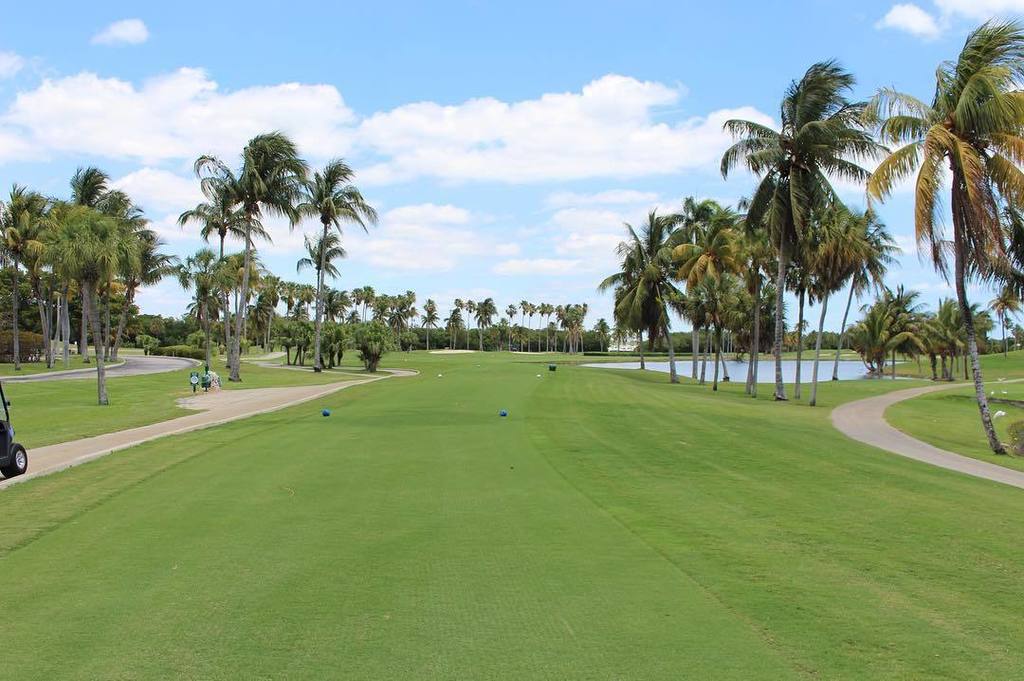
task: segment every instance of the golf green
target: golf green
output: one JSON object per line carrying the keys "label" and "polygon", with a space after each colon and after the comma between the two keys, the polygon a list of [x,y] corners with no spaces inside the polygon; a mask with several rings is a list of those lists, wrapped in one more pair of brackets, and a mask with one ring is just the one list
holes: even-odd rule
{"label": "golf green", "polygon": [[391,355],[389,366],[420,368],[420,375],[357,387],[305,405],[138,447],[0,492],[4,638],[0,675],[18,679],[277,678],[300,679],[1012,679],[1024,668],[1024,627],[1017,601],[1023,589],[1020,491],[923,465],[856,444],[830,428],[827,411],[839,402],[893,389],[883,382],[826,383],[819,408],[744,398],[740,383],[716,393],[697,385],[669,386],[664,375],[567,366],[546,372],[547,357]]}

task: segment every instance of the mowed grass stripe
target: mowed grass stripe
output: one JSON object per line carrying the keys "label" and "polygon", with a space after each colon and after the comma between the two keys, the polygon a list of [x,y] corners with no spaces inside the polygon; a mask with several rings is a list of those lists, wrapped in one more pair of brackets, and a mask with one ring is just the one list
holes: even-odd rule
{"label": "mowed grass stripe", "polygon": [[[22,587],[4,597],[4,610],[14,624],[4,670],[23,678],[136,678],[169,676],[291,678],[790,678],[794,672],[748,626],[565,481],[534,448],[532,425],[545,419],[535,403],[551,383],[580,380],[568,371],[538,380],[534,364],[467,360],[437,363],[445,372],[355,388],[315,403],[152,444],[53,477],[51,495],[87,474],[102,479],[107,468],[186,457],[119,491],[3,557],[5,572]],[[43,501],[31,493],[39,481],[6,492],[0,503],[10,508]],[[333,409],[332,418],[319,416],[321,405]]]}

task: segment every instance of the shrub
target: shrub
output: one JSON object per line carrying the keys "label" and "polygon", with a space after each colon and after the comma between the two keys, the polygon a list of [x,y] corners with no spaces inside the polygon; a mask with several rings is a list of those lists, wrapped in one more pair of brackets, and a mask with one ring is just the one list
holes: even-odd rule
{"label": "shrub", "polygon": [[186,344],[195,348],[205,348],[205,334],[202,330],[189,333],[186,338]]}
{"label": "shrub", "polygon": [[144,350],[144,354],[149,355],[159,346],[159,340],[152,336],[144,334],[140,334],[136,337],[135,346]]}
{"label": "shrub", "polygon": [[[19,331],[19,353],[21,362],[32,362],[39,361],[42,357],[44,344],[42,335],[27,331]],[[13,363],[14,356],[13,349],[13,331],[3,329],[0,333],[0,362]]]}
{"label": "shrub", "polygon": [[1013,423],[1009,426],[1009,433],[1013,450],[1015,454],[1024,455],[1024,420],[1020,420]]}
{"label": "shrub", "polygon": [[180,357],[202,360],[205,360],[205,352],[202,348],[197,348],[187,345],[174,345],[170,346],[162,346],[151,349],[149,354],[161,356]]}

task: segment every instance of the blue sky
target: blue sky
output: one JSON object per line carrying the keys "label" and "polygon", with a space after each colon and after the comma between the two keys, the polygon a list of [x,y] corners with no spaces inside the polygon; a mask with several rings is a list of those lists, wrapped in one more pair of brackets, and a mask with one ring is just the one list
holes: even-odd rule
{"label": "blue sky", "polygon": [[[502,310],[509,302],[589,302],[593,311],[588,323],[610,314],[611,301],[594,287],[614,266],[613,248],[624,221],[640,222],[650,208],[673,209],[688,194],[731,202],[750,191],[754,179],[740,173],[725,183],[716,170],[727,140],[720,123],[736,116],[772,122],[783,89],[813,62],[834,57],[856,74],[861,98],[886,84],[928,98],[936,64],[955,56],[968,30],[989,17],[1024,13],[1024,0],[920,0],[918,4],[885,2],[840,3],[821,0],[772,4],[742,2],[432,3],[306,3],[294,14],[271,2],[223,3],[19,3],[7,8],[0,29],[0,185],[23,183],[61,197],[76,166],[90,164],[103,168],[144,207],[172,251],[183,256],[201,246],[193,233],[179,230],[172,219],[200,198],[190,167],[196,155],[213,152],[233,164],[246,138],[275,127],[292,134],[313,166],[342,155],[358,170],[357,182],[383,216],[369,234],[348,228],[345,237],[350,256],[334,286],[347,289],[368,284],[383,292],[413,291],[447,309],[452,299],[494,297]],[[913,252],[911,204],[904,190],[879,211],[906,251],[889,281],[916,288],[932,303],[951,290]],[[275,244],[260,249],[267,267],[294,280],[304,230],[271,223]],[[167,281],[139,297],[145,311],[180,314],[187,296]],[[827,325],[837,327],[842,305],[834,305]],[[862,201],[851,186],[843,194],[854,205]],[[975,289],[974,296],[985,303],[989,292]]]}

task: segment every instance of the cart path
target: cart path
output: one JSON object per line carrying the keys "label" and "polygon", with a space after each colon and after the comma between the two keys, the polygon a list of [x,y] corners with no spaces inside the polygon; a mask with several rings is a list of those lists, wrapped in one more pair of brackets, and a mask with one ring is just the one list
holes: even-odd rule
{"label": "cart path", "polygon": [[[169,372],[192,367],[201,364],[196,360],[185,358],[157,356],[137,356],[127,355],[119,359],[117,364],[111,365],[106,368],[106,377],[111,378]],[[26,375],[22,376],[4,377],[3,382],[27,382],[84,379],[95,375],[97,371],[95,367]]]}
{"label": "cart path", "polygon": [[925,394],[958,387],[962,388],[970,384],[953,383],[900,390],[847,403],[835,408],[831,414],[832,424],[841,432],[853,439],[889,452],[946,469],[1024,489],[1024,472],[1016,470],[941,449],[912,437],[890,425],[884,418],[885,410],[893,404]]}
{"label": "cart path", "polygon": [[381,374],[375,376],[319,385],[229,390],[198,394],[178,400],[179,405],[194,412],[180,417],[148,425],[29,450],[29,473],[10,479],[0,479],[0,491],[11,485],[78,465],[129,447],[166,436],[184,433],[281,409],[319,398],[346,388],[396,377],[416,376],[416,371],[380,369]]}

